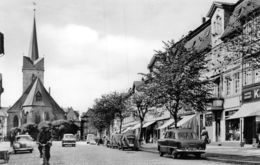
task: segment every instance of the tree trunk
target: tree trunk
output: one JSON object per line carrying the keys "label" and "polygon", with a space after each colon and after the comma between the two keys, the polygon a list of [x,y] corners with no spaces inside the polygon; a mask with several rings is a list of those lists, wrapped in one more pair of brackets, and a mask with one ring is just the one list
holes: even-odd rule
{"label": "tree trunk", "polygon": [[140,127],[139,140],[139,145],[141,146],[142,139],[143,131],[142,129],[143,125],[143,119],[140,119]]}
{"label": "tree trunk", "polygon": [[120,118],[120,123],[119,132],[121,135],[122,127],[123,118]]}

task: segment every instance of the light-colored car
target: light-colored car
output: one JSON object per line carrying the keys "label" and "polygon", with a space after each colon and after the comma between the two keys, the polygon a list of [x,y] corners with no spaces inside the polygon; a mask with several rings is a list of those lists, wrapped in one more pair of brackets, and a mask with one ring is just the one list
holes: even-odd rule
{"label": "light-colored car", "polygon": [[33,140],[31,136],[26,134],[27,135],[17,135],[15,138],[15,140],[13,145],[13,149],[15,154],[19,151],[28,151],[32,153],[33,152],[34,144]]}
{"label": "light-colored car", "polygon": [[97,144],[95,140],[96,138],[97,137],[93,134],[88,134],[87,136],[86,143],[88,144],[92,144],[96,145]]}
{"label": "light-colored car", "polygon": [[180,155],[194,154],[197,158],[201,156],[201,154],[205,153],[206,145],[202,139],[201,141],[191,129],[172,129],[167,131],[164,138],[159,140],[158,143],[158,150],[160,154],[161,157],[165,154],[170,154],[175,158],[176,158]]}
{"label": "light-colored car", "polygon": [[76,145],[76,139],[75,135],[71,134],[64,134],[62,140],[62,147],[63,147],[67,145],[68,145],[75,147]]}

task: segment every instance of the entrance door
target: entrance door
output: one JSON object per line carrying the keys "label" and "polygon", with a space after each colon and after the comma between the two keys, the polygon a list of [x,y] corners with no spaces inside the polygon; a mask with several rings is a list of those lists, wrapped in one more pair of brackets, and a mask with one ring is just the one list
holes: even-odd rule
{"label": "entrance door", "polygon": [[245,143],[248,144],[252,144],[253,140],[254,137],[255,139],[256,134],[255,119],[255,117],[248,117],[244,118],[244,135]]}
{"label": "entrance door", "polygon": [[216,122],[216,142],[220,142],[220,119],[217,119]]}

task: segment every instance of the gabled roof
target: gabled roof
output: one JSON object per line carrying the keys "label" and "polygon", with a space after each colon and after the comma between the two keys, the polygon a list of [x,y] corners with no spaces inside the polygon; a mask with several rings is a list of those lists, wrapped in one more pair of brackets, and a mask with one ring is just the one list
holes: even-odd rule
{"label": "gabled roof", "polygon": [[44,71],[44,58],[38,58],[37,60],[33,61],[28,57],[24,56],[23,59],[23,69],[41,70]]}
{"label": "gabled roof", "polygon": [[214,1],[210,8],[210,10],[208,12],[207,17],[211,18],[212,17],[214,13],[217,8],[221,8],[229,11],[233,11],[235,4],[236,3],[230,3],[224,2]]}
{"label": "gabled roof", "polygon": [[[19,110],[22,110],[23,108],[39,106],[46,107],[51,107],[54,112],[52,113],[57,114],[64,114],[64,112],[60,107],[50,95],[45,88],[39,78],[36,78],[29,86],[25,91],[23,94],[17,101],[9,110],[8,108],[8,112]],[[40,97],[41,95],[41,100],[36,101],[36,97],[37,93]]]}
{"label": "gabled roof", "polygon": [[246,17],[255,11],[256,11],[260,9],[260,1],[258,0],[242,0],[244,1],[239,1],[236,5],[236,6],[229,20],[229,21],[228,25],[223,34],[221,37],[223,39],[227,38],[236,32],[240,32],[242,28],[242,21],[240,21],[244,18],[248,18]]}
{"label": "gabled roof", "polygon": [[6,107],[0,107],[0,116],[2,116],[7,117],[8,115],[7,110],[9,109]]}

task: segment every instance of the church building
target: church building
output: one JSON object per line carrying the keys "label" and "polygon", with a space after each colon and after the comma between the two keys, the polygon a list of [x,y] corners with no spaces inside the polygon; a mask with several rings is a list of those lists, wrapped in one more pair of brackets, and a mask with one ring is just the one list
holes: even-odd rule
{"label": "church building", "polygon": [[14,127],[18,127],[24,124],[30,123],[34,123],[38,124],[42,121],[51,121],[61,119],[65,119],[65,114],[63,110],[55,101],[51,96],[49,92],[45,89],[44,84],[44,58],[39,56],[37,38],[36,24],[35,17],[34,15],[32,37],[29,50],[29,57],[23,56],[23,65],[22,69],[23,75],[23,93],[21,97],[8,109],[8,130]]}

